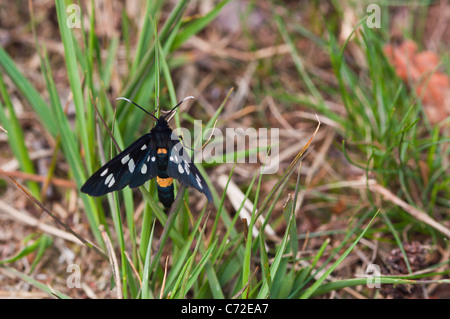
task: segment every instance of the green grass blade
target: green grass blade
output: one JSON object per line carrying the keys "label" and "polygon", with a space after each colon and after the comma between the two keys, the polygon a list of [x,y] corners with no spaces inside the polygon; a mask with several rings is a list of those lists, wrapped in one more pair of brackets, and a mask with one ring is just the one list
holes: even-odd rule
{"label": "green grass blade", "polygon": [[[80,187],[85,182],[86,178],[80,154],[75,135],[63,110],[52,74],[48,57],[45,50],[43,50],[43,55],[41,58],[41,65],[49,94],[50,96],[51,106],[57,120],[57,130],[61,137],[61,143],[63,151],[73,173],[76,184]],[[100,225],[100,221],[94,201],[91,197],[83,194],[81,197],[84,203],[85,211],[87,217],[92,231],[100,245],[103,245],[103,240],[98,227]]]}
{"label": "green grass blade", "polygon": [[66,23],[66,7],[63,1],[56,1],[56,7],[58,22],[65,53],[65,58],[69,81],[73,97],[76,113],[76,127],[81,136],[82,145],[86,151],[85,154],[86,158],[85,161],[87,170],[89,174],[93,174],[93,168],[91,154],[88,150],[91,150],[91,144],[87,134],[86,115],[87,113],[91,113],[92,109],[86,109],[85,107],[78,68],[77,57],[75,53],[75,49],[73,35]]}
{"label": "green grass blade", "polygon": [[[2,103],[2,99],[0,99],[0,121],[5,129],[9,132],[7,135],[9,143],[14,155],[18,161],[20,169],[26,173],[35,174],[34,166],[29,156],[25,141],[24,134],[16,115],[10,98],[8,94],[6,86],[3,79],[3,77],[0,73],[0,95],[3,99],[10,116],[5,113],[5,108]],[[28,182],[27,185],[30,191],[35,197],[40,198],[40,189],[38,184],[34,182]]]}
{"label": "green grass blade", "polygon": [[192,228],[193,231],[190,233],[184,245],[179,252],[177,260],[175,261],[167,278],[166,282],[166,286],[164,294],[167,295],[170,291],[174,289],[174,283],[181,274],[183,266],[185,266],[187,257],[189,253],[196,234],[206,210],[206,205],[201,214]]}
{"label": "green grass blade", "polygon": [[[242,273],[242,288],[250,281],[251,277],[251,263],[253,238],[252,235],[253,235],[252,231],[255,224],[256,218],[256,209],[260,192],[262,177],[261,172],[259,175],[259,179],[255,198],[250,220],[248,224],[248,230],[246,242],[245,246],[245,250],[243,266]],[[248,286],[242,293],[242,298],[248,298],[249,288]]]}
{"label": "green grass blade", "polygon": [[[353,287],[363,285],[367,285],[368,281],[368,278],[352,278],[350,279],[340,280],[332,282],[326,283],[317,288],[311,297],[318,296],[328,293],[332,291],[337,290],[348,287]],[[407,279],[399,277],[377,277],[377,280],[379,280],[379,284],[406,285],[424,284],[422,281],[416,280]],[[430,280],[425,282],[428,284],[434,283],[439,284],[450,284],[450,280],[446,279],[441,280]]]}
{"label": "green grass blade", "polygon": [[53,289],[46,284],[44,284],[36,280],[31,277],[26,275],[19,271],[13,268],[4,266],[0,266],[2,268],[13,275],[18,277],[27,282],[33,286],[54,297],[61,299],[71,299],[71,297],[65,294],[59,292]]}
{"label": "green grass blade", "polygon": [[[207,219],[198,235],[196,244],[193,251],[191,256],[189,259],[188,266],[184,274],[182,282],[181,288],[178,295],[181,298],[186,298],[186,294],[189,290],[194,282],[196,281],[199,272],[190,272],[194,265],[195,257],[197,254],[200,246],[202,242],[202,238],[206,227]],[[210,248],[207,252],[207,255],[203,256],[200,262],[197,266],[197,268],[203,267],[205,256],[207,259],[211,252]]]}
{"label": "green grass blade", "polygon": [[[280,245],[277,250],[274,260],[270,266],[270,277],[273,278],[276,276],[279,268],[288,243],[289,234],[293,219],[296,217],[293,210],[293,205],[292,198],[289,196],[287,201],[282,210],[287,212],[285,214],[289,215],[289,221],[282,241]],[[269,289],[269,284],[266,280],[262,286],[257,296],[258,299],[267,298],[270,292]]]}
{"label": "green grass blade", "polygon": [[153,5],[154,7],[154,1],[147,1],[146,6],[145,12],[144,14],[142,27],[138,28],[140,29],[138,41],[136,47],[135,55],[133,60],[131,69],[130,74],[134,74],[138,65],[142,61],[143,53],[144,49],[147,49],[150,41],[151,33],[147,31],[150,29],[149,24],[151,24],[150,18],[154,10]]}
{"label": "green grass blade", "polygon": [[144,269],[142,279],[142,299],[145,299],[154,298],[152,293],[149,287],[149,283],[151,267],[151,251],[154,234],[154,224],[155,226],[154,222],[152,228],[150,235],[150,239],[149,243],[147,247],[147,250],[145,258]]}
{"label": "green grass blade", "polygon": [[270,269],[268,255],[266,251],[266,250],[262,228],[260,228],[260,232],[259,237],[260,245],[261,263],[261,267],[263,282],[263,286],[267,286],[268,287],[268,291],[271,291],[272,284],[272,280],[270,274]]}
{"label": "green grass blade", "polygon": [[275,17],[275,21],[285,41],[288,45],[290,49],[291,56],[294,62],[296,69],[311,93],[315,97],[317,105],[324,105],[324,101],[320,93],[306,71],[303,63],[292,40],[289,35],[280,16],[276,15]]}
{"label": "green grass blade", "polygon": [[[223,299],[224,297],[222,292],[220,288],[220,284],[218,283],[216,275],[213,270],[212,266],[209,260],[216,246],[217,242],[216,240],[212,246],[208,248],[205,252],[202,253],[202,258],[193,270],[191,274],[186,283],[185,291],[189,291],[190,288],[200,279],[198,279],[202,271],[205,270],[207,277],[210,282],[210,287],[211,287],[214,299]],[[201,240],[199,240],[199,245],[202,245]]]}
{"label": "green grass blade", "polygon": [[196,34],[206,27],[213,19],[215,19],[222,9],[230,0],[224,0],[219,3],[209,12],[204,16],[196,19],[187,26],[182,29],[177,35],[173,45],[172,50],[174,50],[182,45],[187,39]]}
{"label": "green grass blade", "polygon": [[36,240],[31,243],[32,244],[27,245],[19,252],[14,256],[3,260],[0,260],[0,264],[12,263],[36,251],[43,245],[44,249],[50,247],[52,244],[52,238],[45,235],[42,235]]}
{"label": "green grass blade", "polygon": [[378,214],[379,211],[377,211],[370,222],[352,244],[331,267],[329,267],[321,277],[310,287],[300,296],[300,299],[305,299],[310,298],[315,291],[320,287],[323,282],[334,270],[347,256],[353,249],[368,230]]}

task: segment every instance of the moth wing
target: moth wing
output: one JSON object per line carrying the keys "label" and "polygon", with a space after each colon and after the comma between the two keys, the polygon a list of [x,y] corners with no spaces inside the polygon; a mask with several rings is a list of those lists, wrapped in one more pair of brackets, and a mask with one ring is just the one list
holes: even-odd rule
{"label": "moth wing", "polygon": [[179,141],[175,141],[173,146],[171,149],[167,167],[167,174],[171,177],[176,179],[183,185],[187,187],[193,187],[195,188],[206,196],[209,202],[213,201],[211,193],[208,186],[205,181],[203,177],[195,165],[191,160],[188,154],[184,149]]}
{"label": "moth wing", "polygon": [[142,185],[148,180],[156,176],[156,164],[154,159],[155,147],[154,149],[153,137],[151,133],[147,133],[141,137],[128,147],[104,165],[91,176],[81,188],[81,191],[91,196],[101,196],[113,191],[122,190],[125,186],[136,187]]}

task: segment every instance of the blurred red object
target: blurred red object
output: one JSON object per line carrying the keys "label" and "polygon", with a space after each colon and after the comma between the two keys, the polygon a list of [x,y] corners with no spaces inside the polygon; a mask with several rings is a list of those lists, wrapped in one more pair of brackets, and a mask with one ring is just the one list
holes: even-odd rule
{"label": "blurred red object", "polygon": [[410,40],[406,40],[400,45],[395,45],[387,44],[384,48],[384,52],[392,65],[394,66],[396,73],[400,78],[411,86],[422,100],[425,112],[431,123],[435,124],[447,118],[450,114],[450,80],[448,76],[437,70],[440,58],[434,53],[429,51],[425,51],[417,53],[417,44]]}

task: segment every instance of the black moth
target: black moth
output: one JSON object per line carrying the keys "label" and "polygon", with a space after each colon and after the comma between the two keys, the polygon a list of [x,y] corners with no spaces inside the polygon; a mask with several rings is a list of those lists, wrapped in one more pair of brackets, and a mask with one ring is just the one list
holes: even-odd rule
{"label": "black moth", "polygon": [[156,124],[149,133],[144,135],[103,166],[90,177],[82,187],[81,191],[91,196],[101,196],[113,191],[121,190],[128,185],[132,188],[140,186],[152,178],[157,178],[157,188],[159,200],[167,209],[171,206],[174,200],[173,178],[177,180],[186,187],[193,187],[207,196],[208,201],[212,202],[212,195],[206,183],[176,136],[172,136],[172,130],[168,124],[171,115],[182,102],[193,97],[187,97],[180,102],[167,114],[158,118],[143,109],[135,103],[125,98],[120,98],[136,105],[156,120]]}

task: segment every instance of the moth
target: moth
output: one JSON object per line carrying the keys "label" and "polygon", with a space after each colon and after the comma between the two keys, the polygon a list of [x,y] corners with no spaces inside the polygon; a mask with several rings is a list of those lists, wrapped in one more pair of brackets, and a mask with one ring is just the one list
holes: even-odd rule
{"label": "moth", "polygon": [[149,133],[145,134],[104,165],[91,176],[81,188],[82,192],[95,197],[101,196],[111,192],[120,190],[128,185],[131,189],[142,185],[147,181],[156,177],[158,197],[160,201],[166,208],[170,208],[174,200],[174,179],[178,180],[183,186],[195,188],[206,196],[209,202],[212,202],[212,195],[203,177],[196,167],[183,147],[178,137],[174,135],[168,123],[177,108],[185,101],[195,97],[189,96],[181,101],[166,114],[158,118],[127,98],[118,98],[134,104],[155,119],[156,123]]}

